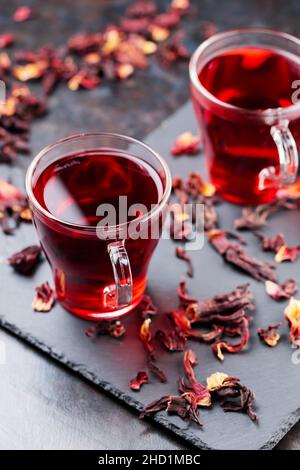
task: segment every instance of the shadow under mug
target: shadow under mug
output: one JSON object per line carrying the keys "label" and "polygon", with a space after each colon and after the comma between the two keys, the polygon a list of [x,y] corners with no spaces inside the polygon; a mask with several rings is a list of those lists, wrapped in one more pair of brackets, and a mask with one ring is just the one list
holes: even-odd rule
{"label": "shadow under mug", "polygon": [[[26,177],[26,188],[33,215],[33,220],[44,252],[52,270],[57,297],[62,306],[74,314],[89,320],[100,320],[117,318],[131,311],[140,301],[146,288],[148,265],[161,235],[171,189],[171,177],[169,169],[162,157],[146,145],[132,138],[110,133],[84,133],[63,139],[41,151],[35,158],[28,169]],[[117,225],[105,227],[82,225],[68,222],[55,216],[39,203],[34,193],[35,184],[45,169],[58,160],[67,159],[71,156],[103,151],[109,153],[133,157],[142,163],[150,165],[160,177],[162,185],[162,192],[157,203],[147,212],[137,219]],[[135,239],[130,237],[129,224],[135,223],[140,236]],[[151,231],[154,225],[155,230]]]}
{"label": "shadow under mug", "polygon": [[[253,48],[274,52],[295,61],[300,73],[300,40],[290,35],[266,29],[249,28],[234,30],[214,35],[200,45],[193,55],[190,62],[190,75],[192,100],[200,132],[203,138],[206,163],[211,181],[221,196],[234,203],[255,205],[261,203],[268,203],[274,201],[278,189],[295,181],[298,170],[298,150],[300,146],[300,101],[285,107],[262,109],[246,109],[219,99],[205,87],[199,78],[203,69],[211,60],[227,52]],[[273,79],[280,86],[281,77],[268,74],[266,78],[271,87]],[[228,70],[223,69],[219,73],[218,80],[228,80]],[[290,97],[294,91],[290,82]],[[248,74],[247,67],[242,73]],[[254,94],[256,84],[253,83]],[[227,83],[229,89],[231,83]]]}

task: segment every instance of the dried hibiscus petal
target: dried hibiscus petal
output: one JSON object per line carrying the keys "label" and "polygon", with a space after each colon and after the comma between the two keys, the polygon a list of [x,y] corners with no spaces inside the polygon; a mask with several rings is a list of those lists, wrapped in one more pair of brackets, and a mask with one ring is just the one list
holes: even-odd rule
{"label": "dried hibiscus petal", "polygon": [[211,298],[186,303],[186,297],[183,300],[187,306],[186,314],[192,323],[196,322],[203,323],[211,322],[225,324],[229,321],[229,323],[239,320],[243,316],[245,309],[254,310],[253,297],[249,284],[244,284],[239,286],[232,291],[224,294],[219,294]]}
{"label": "dried hibiscus petal", "polygon": [[24,22],[30,19],[33,15],[32,9],[25,5],[18,7],[15,11],[13,15],[13,20],[16,22]]}
{"label": "dried hibiscus petal", "polygon": [[230,241],[226,232],[219,230],[213,230],[208,233],[209,241],[219,253],[223,256],[226,261],[251,275],[255,279],[259,281],[267,280],[276,281],[277,277],[274,271],[275,270],[275,266],[267,262],[258,260],[251,256],[239,245]]}
{"label": "dried hibiscus petal", "polygon": [[207,387],[210,392],[213,392],[221,388],[224,384],[225,380],[229,377],[226,373],[217,372],[212,374],[206,379],[207,385]]}
{"label": "dried hibiscus petal", "polygon": [[89,337],[94,337],[107,334],[108,335],[114,338],[118,338],[122,337],[126,333],[126,329],[124,325],[121,321],[117,320],[113,320],[111,321],[101,321],[92,326],[85,330],[85,335]]}
{"label": "dried hibiscus petal", "polygon": [[139,336],[145,348],[149,353],[153,353],[153,347],[151,343],[152,339],[152,337],[150,329],[151,322],[151,318],[146,318],[143,322],[140,329]]}
{"label": "dried hibiscus petal", "polygon": [[33,309],[37,312],[49,312],[53,306],[56,298],[53,290],[47,281],[36,288],[36,294],[33,301],[32,305]]}
{"label": "dried hibiscus petal", "polygon": [[18,272],[22,274],[27,274],[33,270],[39,262],[41,253],[41,249],[38,245],[34,245],[26,248],[18,252],[11,256],[8,260],[9,264]]}
{"label": "dried hibiscus petal", "polygon": [[139,305],[139,310],[141,311],[142,315],[143,318],[146,319],[153,316],[157,315],[158,311],[158,308],[154,305],[152,300],[150,296],[148,295],[144,295]]}
{"label": "dried hibiscus petal", "polygon": [[168,29],[155,24],[150,24],[149,28],[148,29],[151,36],[151,39],[156,42],[163,42],[167,40],[170,35],[170,30]]}
{"label": "dried hibiscus petal", "polygon": [[163,345],[167,350],[172,352],[175,351],[183,351],[186,345],[187,341],[187,337],[185,333],[181,328],[175,327],[175,329],[168,333],[167,333],[163,330],[157,330],[155,336]]}
{"label": "dried hibiscus petal", "polygon": [[274,282],[270,281],[266,281],[265,286],[267,294],[271,297],[276,300],[289,299],[298,291],[298,287],[296,281],[293,279],[289,279],[282,284],[278,284]]}
{"label": "dried hibiscus petal", "polygon": [[221,405],[224,411],[229,412],[246,412],[252,421],[256,421],[257,419],[256,413],[254,412],[253,407],[255,396],[253,392],[249,388],[244,385],[240,383],[239,379],[230,377],[224,379],[222,387],[215,391],[215,395],[220,398],[225,398],[221,401]]}
{"label": "dried hibiscus petal", "polygon": [[284,312],[285,318],[289,324],[290,332],[290,343],[298,348],[300,347],[300,301],[292,297],[289,302],[288,306],[286,307]]}
{"label": "dried hibiscus petal", "polygon": [[193,330],[190,322],[185,312],[186,311],[178,310],[176,311],[172,311],[169,315],[172,320],[177,328],[181,329],[185,333],[187,337],[197,340],[205,342],[211,342],[215,340],[220,337],[223,332],[223,327],[215,325],[213,325],[211,330],[207,332],[203,332],[198,330]]}
{"label": "dried hibiscus petal", "polygon": [[283,261],[288,261],[293,262],[297,260],[300,254],[300,246],[292,247],[287,246],[286,244],[285,244],[280,247],[275,256],[275,261],[278,263],[285,262]]}
{"label": "dried hibiscus petal", "polygon": [[9,33],[4,33],[0,35],[0,48],[5,48],[11,46],[14,42],[14,38],[13,34],[8,32]]}
{"label": "dried hibiscus petal", "polygon": [[231,353],[236,353],[242,351],[248,343],[250,337],[249,332],[249,321],[247,317],[243,317],[241,321],[242,327],[242,334],[240,343],[232,344],[226,341],[218,341],[211,345],[212,350],[219,360],[224,361],[223,349]]}
{"label": "dried hibiscus petal", "polygon": [[189,8],[190,4],[190,0],[172,0],[171,4],[171,8],[172,8],[176,10],[187,10]]}
{"label": "dried hibiscus petal", "polygon": [[268,219],[270,215],[277,211],[278,207],[276,202],[272,204],[263,204],[258,206],[254,209],[249,207],[243,209],[241,217],[234,221],[234,227],[239,230],[246,229],[251,230],[255,230],[265,225],[266,225]]}
{"label": "dried hibiscus petal", "polygon": [[149,353],[147,363],[149,371],[155,375],[159,380],[159,381],[163,383],[167,382],[167,377],[163,370],[156,364],[156,359],[153,353]]}
{"label": "dried hibiscus petal", "polygon": [[134,378],[129,382],[129,386],[132,390],[137,391],[139,391],[141,388],[143,384],[147,384],[149,381],[149,380],[147,372],[143,371],[140,371],[135,378]]}
{"label": "dried hibiscus petal", "polygon": [[188,397],[194,409],[200,406],[208,407],[211,406],[211,396],[209,391],[207,387],[198,382],[195,376],[194,368],[197,363],[197,358],[195,354],[192,350],[187,350],[184,354],[183,362],[185,374],[188,380],[188,384],[187,385],[182,377],[179,381],[179,388],[182,397],[186,398]]}
{"label": "dried hibiscus petal", "polygon": [[216,191],[216,189],[214,185],[210,183],[205,182],[199,172],[195,171],[191,172],[188,178],[187,185],[187,190],[192,196],[196,196],[201,195],[207,198],[210,198],[215,195]]}
{"label": "dried hibiscus petal", "polygon": [[168,403],[171,397],[172,396],[164,396],[159,399],[154,401],[147,405],[141,413],[139,417],[142,419],[146,416],[149,415],[154,414],[163,410],[166,410],[167,408]]}
{"label": "dried hibiscus petal", "polygon": [[281,322],[274,324],[270,324],[266,329],[260,328],[258,328],[257,332],[259,337],[269,346],[271,347],[275,347],[277,345],[280,338],[280,335],[277,330],[282,326],[282,322]]}
{"label": "dried hibiscus petal", "polygon": [[194,271],[192,261],[190,257],[187,253],[185,249],[181,247],[176,247],[175,253],[178,258],[183,260],[186,261],[188,267],[187,274],[189,277],[193,277],[194,275]]}
{"label": "dried hibiscus petal", "polygon": [[171,151],[172,155],[176,156],[185,155],[195,155],[199,153],[200,149],[200,139],[198,136],[194,136],[191,132],[187,131],[179,135],[176,140],[175,143],[171,149]]}
{"label": "dried hibiscus petal", "polygon": [[261,234],[255,231],[255,235],[261,240],[261,244],[264,251],[272,251],[276,253],[277,253],[282,246],[285,245],[285,238],[283,234],[281,233],[277,234],[273,237],[268,237]]}

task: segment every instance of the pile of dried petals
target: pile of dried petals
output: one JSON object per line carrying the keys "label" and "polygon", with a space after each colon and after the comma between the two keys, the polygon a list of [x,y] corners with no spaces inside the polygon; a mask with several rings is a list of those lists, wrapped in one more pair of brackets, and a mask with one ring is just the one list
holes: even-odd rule
{"label": "pile of dried petals", "polygon": [[[211,344],[212,351],[222,362],[224,359],[223,350],[232,353],[240,352],[247,345],[249,338],[249,319],[246,315],[247,310],[253,310],[254,308],[252,293],[248,284],[242,285],[230,292],[204,300],[199,300],[192,298],[187,294],[185,280],[179,284],[178,293],[181,304],[179,310],[172,311],[169,315],[177,330],[181,331],[188,338]],[[240,338],[239,343],[231,343],[221,339],[226,336]],[[206,331],[193,328],[196,326],[201,327],[205,327]]]}
{"label": "pile of dried petals", "polygon": [[252,391],[244,385],[240,384],[239,379],[231,377],[224,373],[217,372],[213,374],[206,379],[206,385],[202,385],[196,378],[194,368],[197,363],[197,358],[195,354],[192,350],[188,350],[184,353],[183,362],[184,370],[187,381],[183,378],[179,378],[179,389],[180,395],[176,396],[172,395],[167,395],[147,405],[140,415],[141,419],[148,415],[154,414],[164,410],[170,414],[175,414],[184,420],[189,421],[193,421],[201,426],[202,424],[199,417],[199,407],[211,407],[213,404],[221,399],[220,403],[224,411],[242,412],[246,412],[254,422],[257,418],[253,409],[254,395]]}
{"label": "pile of dried petals", "polygon": [[[184,44],[184,34],[179,28],[182,18],[188,13],[189,1],[181,2],[172,1],[165,11],[159,11],[155,3],[150,1],[138,1],[130,5],[119,23],[109,25],[102,31],[94,33],[79,33],[69,38],[66,44],[58,47],[44,46],[35,51],[27,50],[18,50],[12,54],[0,51],[0,79],[4,81],[9,94],[6,103],[0,107],[0,161],[13,161],[18,153],[29,153],[29,121],[44,114],[46,105],[44,101],[31,94],[28,88],[23,86],[22,91],[17,92],[21,85],[17,82],[40,82],[45,95],[50,95],[59,83],[66,83],[71,91],[96,88],[106,81],[125,80],[132,76],[137,69],[147,69],[149,64],[148,57],[154,53],[161,64],[169,66],[175,62],[187,60],[190,55]],[[35,16],[29,6],[21,6],[14,12],[13,19],[17,22],[26,21]],[[15,40],[11,33],[0,34],[0,48],[9,47]]]}

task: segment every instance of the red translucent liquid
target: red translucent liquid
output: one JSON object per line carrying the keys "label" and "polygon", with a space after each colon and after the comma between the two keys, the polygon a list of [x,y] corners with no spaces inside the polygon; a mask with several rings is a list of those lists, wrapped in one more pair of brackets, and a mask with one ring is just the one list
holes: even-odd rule
{"label": "red translucent liquid", "polygon": [[[246,117],[247,113],[235,113],[234,118],[224,107],[224,112],[205,101],[192,89],[193,101],[200,128],[204,138],[206,155],[211,179],[221,195],[232,202],[250,204],[256,204],[260,202],[270,202],[276,196],[276,189],[258,190],[258,175],[263,168],[273,166],[278,169],[278,152],[270,133],[270,126],[258,118],[251,121]],[[288,107],[292,105],[292,82],[300,78],[300,63],[298,57],[283,54],[278,50],[259,48],[250,46],[223,52],[208,61],[200,71],[199,76],[200,82],[210,93],[223,102],[248,110],[262,110]],[[296,119],[292,120],[289,125],[299,149],[300,145],[300,116]]]}
{"label": "red translucent liquid", "polygon": [[[139,159],[123,153],[118,154],[109,152],[103,153],[97,151],[64,157],[49,165],[37,179],[33,188],[34,195],[42,207],[56,217],[65,222],[82,226],[95,227],[95,230],[79,230],[71,225],[63,224],[35,213],[34,221],[45,253],[53,271],[58,298],[65,307],[75,313],[86,318],[99,318],[99,312],[106,317],[115,317],[114,306],[115,286],[113,272],[106,245],[114,240],[100,240],[96,234],[96,226],[100,219],[96,214],[97,208],[101,203],[110,204],[115,208],[117,217],[116,224],[120,223],[119,196],[127,196],[127,205],[144,204],[147,211],[151,209],[151,205],[159,202],[163,192],[163,183],[157,172],[148,164]],[[127,239],[125,243],[131,266],[133,281],[133,298],[131,307],[138,303],[146,287],[146,274],[150,258],[159,239]]]}

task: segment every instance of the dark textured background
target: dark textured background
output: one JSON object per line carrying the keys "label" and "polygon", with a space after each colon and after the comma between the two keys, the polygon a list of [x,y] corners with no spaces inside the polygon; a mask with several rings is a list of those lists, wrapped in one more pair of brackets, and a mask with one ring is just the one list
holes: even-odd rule
{"label": "dark textured background", "polygon": [[[181,444],[145,423],[140,423],[133,414],[76,377],[52,363],[30,348],[20,343],[2,331],[0,338],[5,343],[7,356],[6,364],[0,366],[1,373],[0,402],[0,448],[97,448],[101,449],[118,448],[181,448]],[[163,119],[187,99],[189,93],[187,67],[183,64],[168,72],[160,69],[154,60],[150,70],[140,73],[120,86],[109,85],[90,92],[72,93],[62,87],[51,97],[49,105],[51,109],[49,116],[34,125],[32,137],[34,153],[60,137],[78,130],[93,129],[122,132],[141,138],[161,123]],[[122,1],[60,0],[46,2],[38,1],[26,2],[36,8],[40,18],[14,26],[9,18],[16,6],[23,2],[0,0],[0,30],[14,30],[19,47],[38,47],[47,43],[61,44],[73,33],[83,30],[96,31],[104,25],[117,19],[129,2]],[[194,48],[200,40],[199,30],[201,21],[209,20],[217,23],[220,29],[249,25],[269,26],[300,35],[300,3],[296,1],[214,1],[191,1],[195,9],[193,16],[184,22],[190,48]],[[300,448],[298,426],[281,445],[282,448]],[[0,175],[8,174],[6,168],[0,168]],[[22,162],[28,164],[26,158]],[[106,423],[110,423],[107,430]]]}

